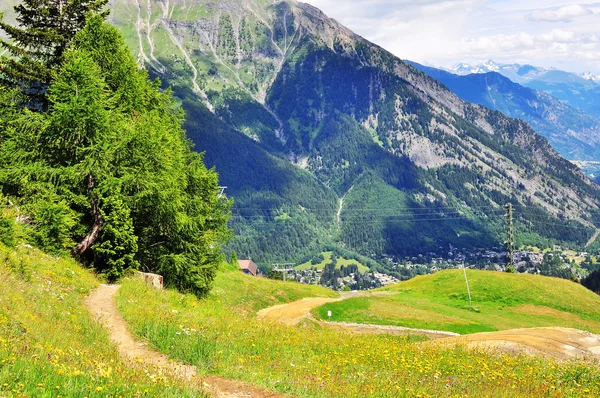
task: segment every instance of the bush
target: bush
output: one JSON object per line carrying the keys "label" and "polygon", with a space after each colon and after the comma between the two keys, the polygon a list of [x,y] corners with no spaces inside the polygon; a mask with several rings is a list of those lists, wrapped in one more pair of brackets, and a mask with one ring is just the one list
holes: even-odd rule
{"label": "bush", "polygon": [[34,205],[32,209],[32,214],[34,221],[31,235],[36,245],[48,252],[53,253],[63,252],[75,245],[71,238],[73,230],[77,223],[76,218],[76,213],[69,207],[65,201],[61,201],[55,202],[51,200],[42,200]]}
{"label": "bush", "polygon": [[6,201],[0,192],[0,242],[10,247],[14,246],[16,244],[16,240],[15,223],[12,217],[8,215],[5,208]]}
{"label": "bush", "polygon": [[15,234],[14,221],[10,218],[6,216],[0,214],[0,242],[10,247],[14,246],[16,242],[15,238]]}

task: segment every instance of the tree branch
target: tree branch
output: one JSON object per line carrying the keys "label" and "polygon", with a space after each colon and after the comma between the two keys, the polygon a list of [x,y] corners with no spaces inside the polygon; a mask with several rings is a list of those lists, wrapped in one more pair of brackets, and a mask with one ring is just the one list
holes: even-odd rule
{"label": "tree branch", "polygon": [[[104,221],[102,217],[101,213],[99,209],[97,200],[92,198],[90,201],[94,218],[94,223],[90,231],[86,237],[78,244],[72,249],[72,254],[76,256],[80,256],[84,254],[98,238],[100,231]],[[92,190],[94,187],[94,180],[91,174],[88,177],[88,189]]]}

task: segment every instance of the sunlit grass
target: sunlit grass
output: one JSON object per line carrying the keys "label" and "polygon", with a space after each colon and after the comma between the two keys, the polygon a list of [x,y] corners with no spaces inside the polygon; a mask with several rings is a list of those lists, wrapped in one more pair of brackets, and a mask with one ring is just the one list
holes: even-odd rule
{"label": "sunlit grass", "polygon": [[[324,252],[322,253],[324,260],[317,264],[312,264],[311,260],[295,267],[296,270],[309,270],[313,268],[313,267],[319,270],[323,270],[326,264],[330,263],[333,252],[329,251],[330,252]],[[338,270],[342,266],[346,267],[353,264],[357,266],[360,273],[363,273],[369,271],[368,267],[353,259],[346,259],[341,257],[337,259],[336,267]]]}
{"label": "sunlit grass", "polygon": [[227,271],[219,275],[213,295],[203,300],[169,291],[152,290],[135,280],[126,280],[119,294],[118,305],[135,334],[147,340],[159,350],[175,358],[197,366],[201,372],[244,380],[264,387],[298,396],[319,397],[488,396],[492,397],[593,396],[600,394],[600,376],[596,368],[587,363],[558,363],[524,356],[512,356],[483,351],[469,351],[462,348],[444,349],[414,343],[422,338],[379,335],[360,335],[327,328],[311,321],[306,321],[295,327],[256,320],[256,309],[286,301],[327,292],[323,290],[310,291],[298,284],[276,282],[244,276],[238,272]]}
{"label": "sunlit grass", "polygon": [[594,333],[600,333],[600,296],[573,282],[561,279],[525,274],[514,274],[480,271],[468,271],[469,284],[471,289],[472,305],[477,311],[470,309],[463,270],[450,270],[427,276],[423,276],[378,290],[397,293],[392,296],[355,298],[336,303],[331,303],[314,310],[314,315],[327,320],[327,312],[332,311],[332,321],[340,321],[392,325],[457,332],[461,334],[532,327],[561,326],[587,330]]}
{"label": "sunlit grass", "polygon": [[0,397],[75,397],[198,396],[198,391],[188,390],[170,380],[154,374],[154,370],[141,368],[131,369],[122,362],[102,326],[94,321],[84,306],[84,297],[99,283],[95,277],[70,259],[57,258],[23,246],[8,248],[0,244]]}

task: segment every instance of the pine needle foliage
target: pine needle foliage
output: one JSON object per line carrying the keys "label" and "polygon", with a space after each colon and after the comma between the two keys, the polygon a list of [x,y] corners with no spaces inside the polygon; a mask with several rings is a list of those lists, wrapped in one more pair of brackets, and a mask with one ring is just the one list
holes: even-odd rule
{"label": "pine needle foliage", "polygon": [[20,88],[34,99],[42,101],[55,71],[60,67],[69,43],[77,33],[84,28],[88,15],[100,13],[105,18],[109,12],[103,10],[109,0],[22,0],[21,4],[15,6],[18,25],[13,26],[3,21],[0,14],[0,29],[4,31],[9,40],[0,39],[0,46],[8,51],[11,57],[0,57],[0,79],[4,85]]}
{"label": "pine needle foliage", "polygon": [[[49,111],[40,113],[14,106],[4,112],[14,119],[0,121],[0,138],[0,180],[5,194],[20,198],[32,218],[37,243],[44,248],[56,251],[66,248],[111,280],[117,279],[128,270],[137,269],[162,273],[167,285],[202,296],[210,290],[217,269],[223,258],[221,246],[231,234],[227,227],[231,202],[219,197],[217,171],[205,168],[202,155],[194,152],[181,126],[184,115],[168,91],[160,91],[160,81],[150,82],[146,71],[140,70],[118,31],[97,15],[90,18],[86,27],[77,34],[63,55],[64,60],[48,90]],[[8,102],[11,93],[5,89],[3,99]]]}

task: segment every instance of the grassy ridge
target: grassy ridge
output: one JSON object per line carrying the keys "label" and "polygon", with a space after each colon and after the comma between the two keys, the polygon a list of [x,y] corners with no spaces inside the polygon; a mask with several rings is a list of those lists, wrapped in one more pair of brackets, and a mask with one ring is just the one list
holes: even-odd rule
{"label": "grassy ridge", "polygon": [[255,309],[310,295],[331,295],[325,290],[248,277],[236,272],[229,271],[221,274],[210,297],[203,300],[169,291],[150,290],[138,280],[126,280],[117,298],[119,307],[135,334],[147,340],[159,350],[185,362],[196,365],[204,372],[243,380],[285,393],[308,397],[487,396],[496,397],[567,396],[597,396],[600,392],[600,376],[594,367],[583,363],[557,364],[553,362],[521,356],[495,356],[485,351],[466,351],[460,348],[446,350],[415,344],[415,338],[348,334],[307,321],[295,327],[259,321],[255,317]]}
{"label": "grassy ridge", "polygon": [[327,318],[327,311],[332,311],[332,320],[393,325],[468,333],[501,330],[526,327],[559,326],[572,327],[600,334],[600,297],[578,284],[566,280],[526,274],[509,274],[471,270],[467,272],[474,306],[479,312],[469,309],[463,270],[450,270],[427,276],[422,276],[379,290],[399,293],[393,296],[356,298],[326,305],[314,310],[315,315],[323,319]]}
{"label": "grassy ridge", "polygon": [[95,277],[70,259],[60,259],[23,246],[13,249],[0,245],[0,397],[65,397],[170,396],[197,396],[198,391],[190,391],[142,369],[130,369],[121,362],[104,329],[92,319],[83,304],[84,297],[99,283]]}

